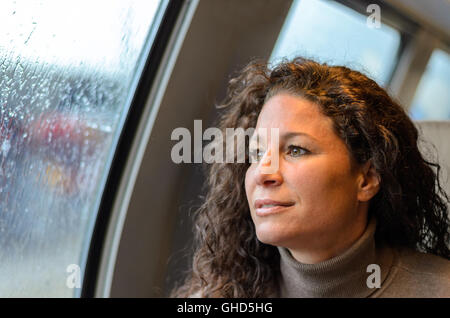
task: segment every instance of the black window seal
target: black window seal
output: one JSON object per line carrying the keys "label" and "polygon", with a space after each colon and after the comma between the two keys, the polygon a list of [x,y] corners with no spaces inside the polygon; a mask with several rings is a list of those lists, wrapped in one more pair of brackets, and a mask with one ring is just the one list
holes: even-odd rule
{"label": "black window seal", "polygon": [[148,55],[125,121],[122,131],[117,144],[101,200],[92,235],[85,268],[81,293],[81,298],[94,298],[102,251],[115,198],[118,192],[122,177],[131,148],[134,139],[152,86],[156,77],[158,68],[161,63],[171,35],[186,0],[170,0],[165,11],[160,25]]}

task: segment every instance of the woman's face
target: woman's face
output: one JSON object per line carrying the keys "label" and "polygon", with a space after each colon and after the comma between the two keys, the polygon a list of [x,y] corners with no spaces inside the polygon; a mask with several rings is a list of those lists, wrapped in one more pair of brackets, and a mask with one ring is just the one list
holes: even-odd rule
{"label": "woman's face", "polygon": [[269,166],[277,151],[267,151],[271,146],[271,139],[256,145],[253,139],[250,143],[250,152],[259,152],[259,159],[250,166],[246,173],[245,186],[252,219],[255,225],[257,238],[265,244],[286,247],[292,251],[323,250],[332,254],[340,247],[349,247],[364,231],[367,219],[367,210],[359,200],[363,178],[361,170],[352,160],[344,142],[335,134],[331,119],[319,112],[319,106],[302,98],[284,93],[280,93],[270,98],[265,104],[258,118],[256,128],[269,129],[268,136],[270,136],[270,128],[279,128],[278,170],[268,174],[261,171],[264,166]]}

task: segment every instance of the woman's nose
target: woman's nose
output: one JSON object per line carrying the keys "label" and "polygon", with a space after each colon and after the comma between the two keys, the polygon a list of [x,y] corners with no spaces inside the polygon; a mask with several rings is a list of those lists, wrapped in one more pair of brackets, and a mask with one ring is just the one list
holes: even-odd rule
{"label": "woman's nose", "polygon": [[256,178],[257,184],[265,186],[275,186],[281,184],[283,180],[280,170],[278,156],[278,154],[273,153],[273,156],[271,150],[268,150],[264,155],[257,167],[256,172]]}

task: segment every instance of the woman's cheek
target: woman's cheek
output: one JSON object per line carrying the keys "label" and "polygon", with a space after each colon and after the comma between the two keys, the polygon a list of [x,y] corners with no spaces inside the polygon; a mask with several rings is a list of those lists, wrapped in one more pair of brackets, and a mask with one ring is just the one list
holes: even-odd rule
{"label": "woman's cheek", "polygon": [[312,161],[288,170],[286,174],[289,178],[289,183],[300,199],[309,201],[310,200],[317,202],[327,194],[334,183],[334,170],[327,167],[328,163],[314,162]]}
{"label": "woman's cheek", "polygon": [[247,170],[245,176],[245,190],[247,198],[250,204],[252,192],[253,192],[254,185],[253,176],[253,170],[254,170],[253,166],[250,166]]}
{"label": "woman's cheek", "polygon": [[321,179],[322,171],[322,167],[316,163],[312,162],[307,162],[309,163],[305,163],[294,165],[290,165],[288,170],[286,170],[285,175],[295,187],[300,189],[316,183]]}

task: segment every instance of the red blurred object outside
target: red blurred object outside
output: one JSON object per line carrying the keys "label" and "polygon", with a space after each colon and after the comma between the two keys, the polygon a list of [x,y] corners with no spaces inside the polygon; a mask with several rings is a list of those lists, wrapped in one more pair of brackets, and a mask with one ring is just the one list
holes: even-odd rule
{"label": "red blurred object outside", "polygon": [[85,121],[74,115],[60,113],[41,114],[36,120],[32,122],[28,129],[28,133],[30,137],[30,145],[33,150],[42,154],[47,165],[45,172],[46,180],[49,185],[54,188],[59,188],[63,190],[64,194],[68,195],[77,193],[83,185],[84,181],[88,181],[83,174],[85,170],[81,163],[83,160],[86,166],[93,160],[97,160],[93,157],[97,152],[98,148],[103,142],[108,132],[99,130],[95,125],[90,125]]}

